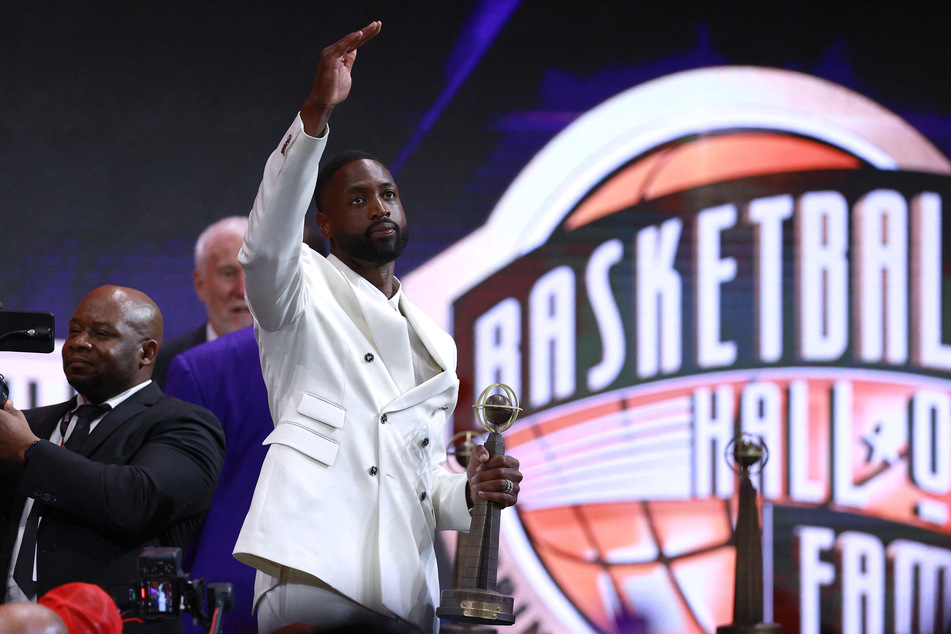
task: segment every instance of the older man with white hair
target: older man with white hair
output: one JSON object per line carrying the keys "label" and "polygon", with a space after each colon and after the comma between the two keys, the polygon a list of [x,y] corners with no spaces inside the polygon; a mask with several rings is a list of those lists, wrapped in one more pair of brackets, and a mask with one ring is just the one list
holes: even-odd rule
{"label": "older man with white hair", "polygon": [[242,244],[248,221],[247,216],[230,216],[214,222],[202,232],[196,242],[194,255],[195,267],[193,272],[194,288],[199,300],[205,304],[208,321],[192,331],[164,342],[156,362],[153,378],[164,390],[166,376],[170,362],[176,355],[207,341],[211,341],[220,336],[251,325],[252,318],[245,301],[245,287],[244,272],[237,259],[238,252]]}

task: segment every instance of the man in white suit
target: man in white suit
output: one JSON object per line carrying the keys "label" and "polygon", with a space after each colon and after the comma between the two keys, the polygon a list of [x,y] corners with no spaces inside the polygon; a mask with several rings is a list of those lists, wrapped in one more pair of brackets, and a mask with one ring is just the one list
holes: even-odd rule
{"label": "man in white suit", "polygon": [[[275,429],[265,441],[269,448],[248,514],[234,550],[236,558],[258,569],[255,592],[260,632],[272,632],[287,625],[305,623],[317,630],[359,626],[371,631],[432,631],[439,626],[434,613],[439,591],[433,542],[435,529],[468,530],[472,497],[477,496],[508,506],[516,503],[521,475],[513,456],[490,458],[481,446],[463,475],[445,471],[444,427],[455,406],[458,392],[455,345],[451,338],[408,301],[394,275],[394,263],[408,240],[406,219],[393,178],[382,164],[362,153],[343,155],[318,171],[318,163],[327,140],[329,113],[348,96],[357,49],[380,32],[381,23],[375,22],[322,50],[311,94],[267,163],[240,255]],[[304,218],[312,195],[318,203],[317,223],[330,245],[330,256],[323,258],[300,244]]]}

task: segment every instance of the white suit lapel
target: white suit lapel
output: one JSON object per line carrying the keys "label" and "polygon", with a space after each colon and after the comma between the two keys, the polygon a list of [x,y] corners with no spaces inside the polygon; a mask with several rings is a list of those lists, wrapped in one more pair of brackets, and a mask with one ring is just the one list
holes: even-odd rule
{"label": "white suit lapel", "polygon": [[[383,411],[398,411],[409,408],[428,401],[453,388],[458,384],[458,380],[454,372],[441,372],[441,373],[411,390],[402,394],[385,406]],[[454,393],[453,398],[447,405],[449,409],[455,408]]]}
{"label": "white suit lapel", "polygon": [[401,393],[405,393],[416,386],[413,364],[413,357],[410,345],[407,321],[391,306],[385,302],[375,302],[371,305],[364,307],[364,312],[376,337],[377,348],[386,367]]}
{"label": "white suit lapel", "polygon": [[382,361],[399,392],[403,393],[415,387],[415,377],[406,320],[401,317],[381,296],[381,301],[365,301],[363,293],[358,291],[356,287],[370,284],[333,255],[327,258],[348,280],[345,291],[338,299],[378,352]]}
{"label": "white suit lapel", "polygon": [[452,350],[446,350],[444,346],[439,345],[432,335],[436,333],[443,334],[433,322],[423,313],[418,310],[412,303],[408,301],[404,293],[400,301],[400,309],[405,316],[407,320],[439,367],[444,371],[455,371],[456,360]]}
{"label": "white suit lapel", "polygon": [[356,275],[337,258],[329,254],[326,258],[344,277],[339,284],[334,284],[336,301],[340,304],[361,332],[374,347],[378,347],[367,317],[349,278],[351,274]]}

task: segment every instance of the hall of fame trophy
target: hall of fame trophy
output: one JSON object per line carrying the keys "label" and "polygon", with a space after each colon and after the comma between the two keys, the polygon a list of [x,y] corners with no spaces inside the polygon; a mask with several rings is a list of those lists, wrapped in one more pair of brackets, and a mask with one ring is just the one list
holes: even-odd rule
{"label": "hall of fame trophy", "polygon": [[[455,433],[447,445],[447,454],[454,456],[456,464],[465,472],[475,447],[483,441],[483,434],[474,430],[469,430]],[[469,533],[457,532],[456,537],[452,582],[451,587],[462,587],[465,562],[469,541]],[[448,622],[440,627],[440,632],[446,632],[456,634],[488,634],[496,632],[495,628],[477,623]]]}
{"label": "hall of fame trophy", "polygon": [[733,623],[717,627],[716,634],[781,634],[781,626],[773,623],[763,623],[764,613],[763,578],[763,549],[756,500],[756,493],[750,477],[754,467],[760,473],[768,459],[768,450],[762,439],[744,432],[732,440],[726,448],[726,458],[732,469],[740,475],[740,493],[735,533],[736,559],[734,591]]}
{"label": "hall of fame trophy", "polygon": [[[464,562],[458,587],[442,591],[437,616],[452,621],[496,625],[511,625],[515,621],[513,597],[502,594],[496,591],[499,544],[500,514],[502,506],[474,495],[471,522],[464,553],[458,553]],[[503,384],[494,384],[483,391],[474,407],[477,419],[487,434],[484,444],[491,457],[505,454],[501,433],[513,425],[520,410],[516,396],[511,388]],[[493,393],[497,389],[502,393]]]}

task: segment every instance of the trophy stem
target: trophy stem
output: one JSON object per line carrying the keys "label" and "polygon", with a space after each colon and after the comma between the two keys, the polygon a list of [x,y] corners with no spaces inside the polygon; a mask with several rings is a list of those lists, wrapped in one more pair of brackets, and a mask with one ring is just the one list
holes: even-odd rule
{"label": "trophy stem", "polygon": [[740,508],[754,510],[738,515],[736,530],[737,558],[737,567],[734,586],[734,609],[733,614],[735,623],[754,624],[763,621],[763,573],[762,538],[756,512],[756,492],[748,476],[743,476],[740,485]]}
{"label": "trophy stem", "polygon": [[[470,546],[467,551],[463,572],[462,587],[483,589],[495,593],[497,581],[498,544],[501,513],[501,505],[478,497],[473,504],[471,525],[468,542]],[[504,443],[500,434],[491,432],[484,444],[491,457],[504,454]]]}
{"label": "trophy stem", "polygon": [[717,627],[717,634],[781,634],[781,627],[777,624],[763,622],[764,613],[763,596],[763,564],[762,541],[756,503],[756,492],[751,482],[749,470],[743,467],[740,472],[739,508],[735,533],[736,551],[736,565],[734,583],[733,624]]}

